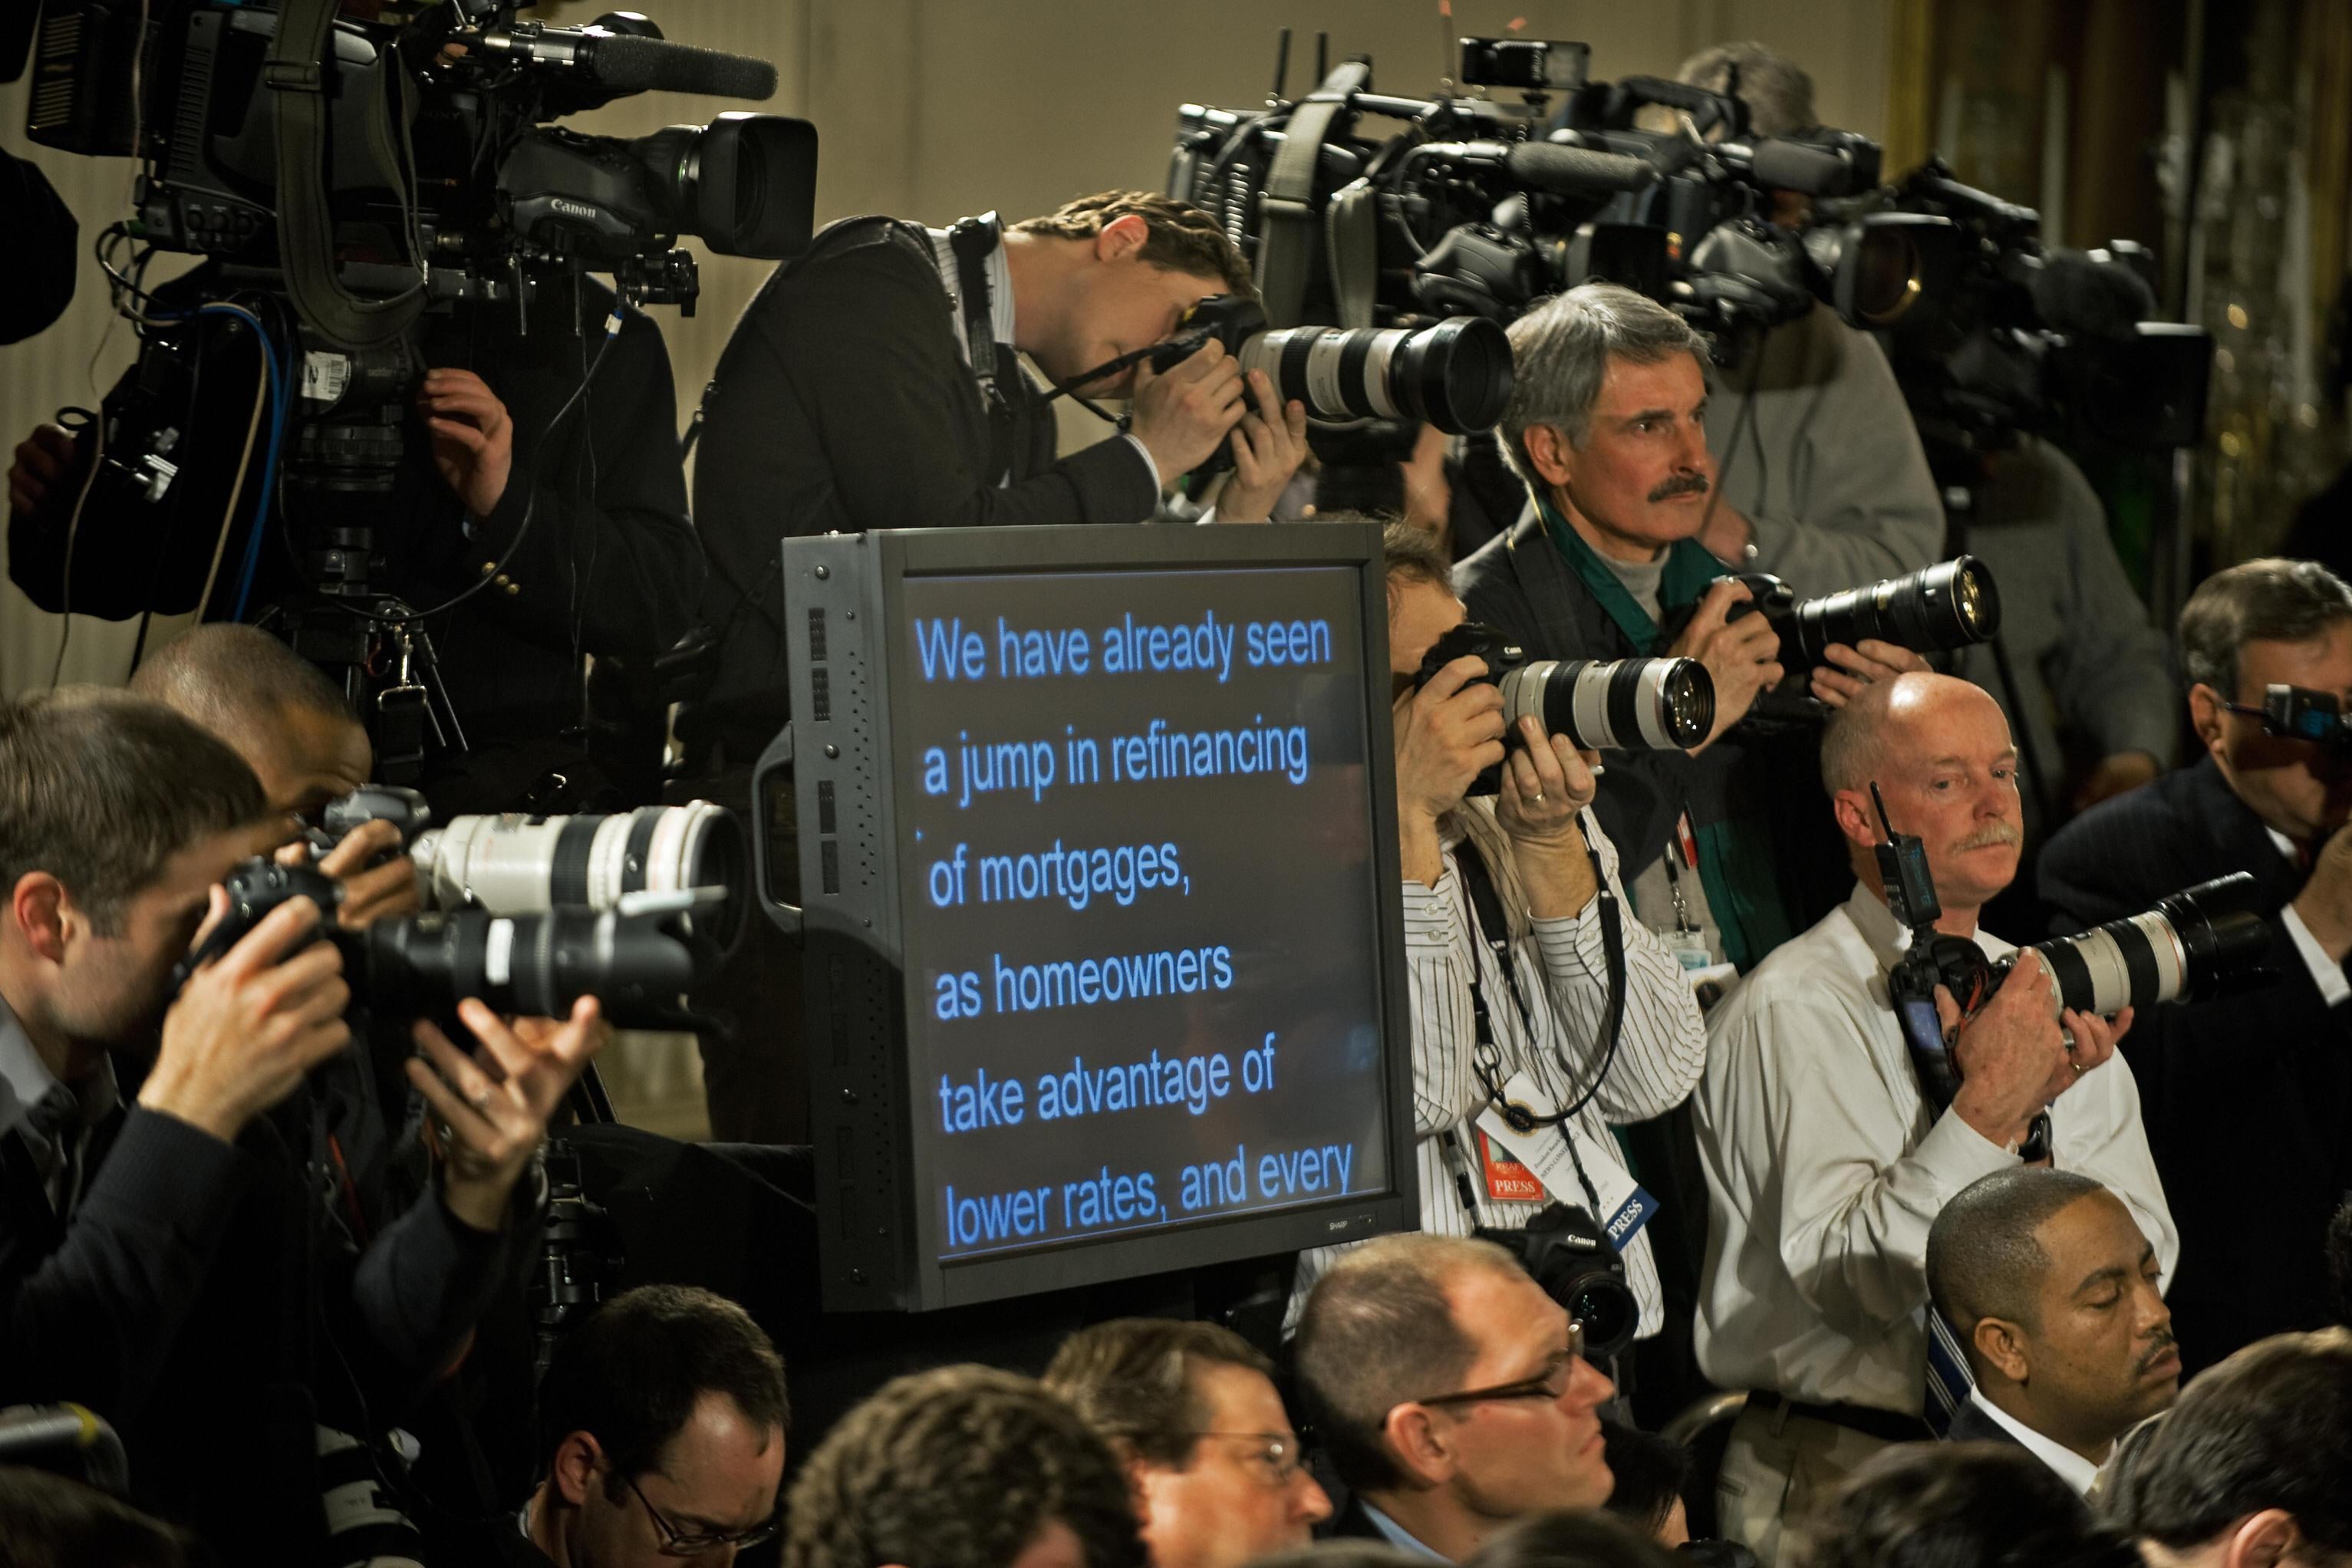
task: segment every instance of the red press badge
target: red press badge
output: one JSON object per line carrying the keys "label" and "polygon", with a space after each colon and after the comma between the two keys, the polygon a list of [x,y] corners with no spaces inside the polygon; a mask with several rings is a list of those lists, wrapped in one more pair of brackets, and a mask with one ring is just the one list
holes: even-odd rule
{"label": "red press badge", "polygon": [[1678,816],[1675,828],[1675,843],[1681,853],[1684,866],[1687,868],[1697,868],[1698,854],[1695,834],[1686,811]]}
{"label": "red press badge", "polygon": [[1491,1201],[1543,1203],[1546,1194],[1541,1181],[1526,1166],[1495,1143],[1482,1128],[1475,1131],[1487,1194]]}

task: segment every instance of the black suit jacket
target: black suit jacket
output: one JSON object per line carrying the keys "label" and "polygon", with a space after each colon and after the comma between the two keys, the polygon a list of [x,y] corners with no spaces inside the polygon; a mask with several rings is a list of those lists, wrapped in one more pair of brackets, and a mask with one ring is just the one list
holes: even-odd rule
{"label": "black suit jacket", "polygon": [[2352,1006],[2330,1008],[2277,918],[2305,881],[2209,758],[2091,809],[2059,832],[2042,851],[2039,889],[2065,931],[2147,911],[2159,897],[2235,870],[2252,872],[2259,893],[2253,907],[2273,922],[2272,981],[2247,994],[2160,1008],[2137,1021],[2122,1047],[2139,1084],[2149,1142],[2182,1242],[2179,1269],[2168,1294],[2184,1361],[2191,1372],[2268,1334],[2329,1322],[2324,1243],[2327,1221],[2352,1176]]}
{"label": "black suit jacket", "polygon": [[1944,1436],[1947,1442],[1993,1442],[2024,1447],[2011,1432],[1996,1421],[1971,1400],[1962,1405],[1952,1419]]}
{"label": "black suit jacket", "polygon": [[992,416],[958,346],[961,324],[926,242],[887,219],[845,219],[817,237],[809,254],[777,269],[738,321],[707,396],[695,485],[695,518],[712,563],[704,616],[721,631],[720,679],[705,721],[771,733],[785,716],[778,546],[781,537],[887,528],[1140,521],[1151,517],[1159,499],[1150,464],[1129,441],[1108,440],[1056,461],[1055,418],[1008,350],[999,346],[996,384],[1009,395],[1010,414]]}
{"label": "black suit jacket", "polygon": [[1385,1544],[1392,1544],[1367,1515],[1360,1496],[1349,1496],[1343,1507],[1320,1529],[1319,1537],[1323,1539],[1367,1540]]}

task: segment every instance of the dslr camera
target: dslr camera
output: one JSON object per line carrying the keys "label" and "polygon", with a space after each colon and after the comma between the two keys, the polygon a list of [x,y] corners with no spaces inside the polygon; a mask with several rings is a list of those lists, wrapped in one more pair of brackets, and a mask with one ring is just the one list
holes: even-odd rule
{"label": "dslr camera", "polygon": [[1639,1307],[1629,1285],[1624,1259],[1610,1244],[1599,1225],[1583,1207],[1554,1203],[1533,1215],[1524,1227],[1478,1227],[1476,1237],[1501,1245],[1517,1258],[1529,1275],[1584,1331],[1587,1359],[1597,1364],[1618,1356],[1632,1346],[1638,1328]]}
{"label": "dslr camera", "polygon": [[1834,642],[1853,647],[1864,638],[1875,638],[1921,654],[1951,651],[1992,639],[1999,632],[2001,603],[1990,570],[1978,558],[1966,554],[1899,577],[1799,603],[1786,582],[1769,574],[1743,574],[1734,579],[1748,586],[1753,599],[1732,608],[1728,619],[1761,612],[1781,636],[1779,660],[1790,676],[1821,665],[1825,647]]}
{"label": "dslr camera", "polygon": [[2284,684],[2271,684],[2265,688],[2264,702],[2258,713],[2266,734],[2342,749],[2352,749],[2352,717],[2345,713],[2342,701],[2336,694]]}
{"label": "dslr camera", "polygon": [[[1580,750],[1686,749],[1704,741],[1715,723],[1715,694],[1711,677],[1700,662],[1686,658],[1533,660],[1500,629],[1480,623],[1465,621],[1446,633],[1431,647],[1412,682],[1416,689],[1454,659],[1474,655],[1486,662],[1487,673],[1477,679],[1498,686],[1504,698],[1507,749],[1521,746],[1517,721],[1532,713],[1549,734],[1564,734]],[[1494,794],[1499,790],[1499,770],[1491,770],[1473,784],[1472,794]]]}

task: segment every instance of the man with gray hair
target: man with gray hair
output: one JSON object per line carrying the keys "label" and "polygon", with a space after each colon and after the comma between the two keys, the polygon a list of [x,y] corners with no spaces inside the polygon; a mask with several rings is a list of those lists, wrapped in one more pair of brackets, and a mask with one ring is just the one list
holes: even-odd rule
{"label": "man with gray hair", "polygon": [[2132,1064],[2146,1091],[2150,1140],[2168,1190],[2176,1198],[2189,1261],[2171,1300],[2191,1373],[2262,1337],[2331,1321],[2324,1247],[2331,1211],[2352,1181],[2352,984],[2345,974],[2352,931],[2352,747],[2326,738],[2297,739],[2264,711],[2269,698],[2300,689],[2326,710],[2352,698],[2352,587],[2315,562],[2268,559],[2243,563],[2208,578],[2184,605],[2178,624],[2189,718],[2204,757],[2081,816],[2052,839],[2040,860],[2040,889],[2066,931],[2143,913],[2161,896],[2238,870],[2253,875],[2251,908],[2271,922],[2270,983],[2223,1001],[2162,1007],[2133,1042]]}
{"label": "man with gray hair", "polygon": [[1515,1519],[1557,1508],[1598,1509],[1612,1489],[1598,1408],[1615,1390],[1583,1357],[1583,1332],[1506,1250],[1482,1239],[1406,1233],[1380,1237],[1343,1256],[1319,1279],[1300,1319],[1295,1343],[1296,1373],[1312,1420],[1339,1478],[1354,1494],[1334,1533],[1389,1541],[1419,1556],[1460,1563]]}
{"label": "man with gray hair", "polygon": [[2159,1282],[2157,1252],[2124,1204],[2093,1179],[2077,1172],[2021,1166],[1980,1178],[1945,1205],[1929,1230],[1926,1265],[1934,1307],[1961,1343],[1975,1386],[1944,1434],[1949,1441],[1991,1441],[2022,1447],[2082,1495],[2088,1496],[2124,1433],[2169,1406],[2178,1395],[2181,1363]]}
{"label": "man with gray hair", "polygon": [[[2047,966],[1979,929],[1980,910],[2015,878],[2021,828],[2014,748],[2000,708],[1979,689],[1949,677],[1914,671],[1867,686],[1833,719],[1822,746],[1822,778],[1858,883],[1844,904],[1766,959],[1712,1016],[1708,1067],[1694,1105],[1712,1217],[1696,1342],[1699,1365],[1718,1386],[1752,1391],[1731,1436],[1717,1489],[1722,1524],[1770,1564],[1780,1557],[1783,1529],[1878,1448],[1929,1434],[1927,1249],[1934,1215],[1977,1179],[2021,1166],[2030,1131],[2046,1112],[2050,1163],[2094,1178],[2122,1200],[2165,1273],[2179,1249],[2142,1127],[2132,1070],[2113,1053],[2132,1021],[2063,1011]],[[1872,787],[1876,784],[1894,831],[1920,837],[1941,913],[1935,931],[2017,963],[1999,990],[1966,1016],[1940,986],[1936,999],[1961,1082],[1948,1107],[1930,1102],[1918,1081],[1885,979],[1908,942],[1886,902],[1874,852],[1884,839]]]}

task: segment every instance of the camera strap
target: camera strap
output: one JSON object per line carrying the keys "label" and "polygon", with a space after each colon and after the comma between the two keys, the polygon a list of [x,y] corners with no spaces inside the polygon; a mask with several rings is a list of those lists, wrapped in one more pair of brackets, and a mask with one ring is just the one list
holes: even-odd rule
{"label": "camera strap", "polygon": [[1002,226],[995,212],[959,219],[948,231],[949,247],[957,272],[950,287],[958,302],[971,370],[992,417],[1012,412],[1012,405],[998,381],[988,262],[1002,244]]}
{"label": "camera strap", "polygon": [[1260,227],[1256,280],[1270,325],[1281,329],[1299,324],[1323,232],[1324,217],[1313,199],[1323,148],[1345,118],[1352,120],[1351,97],[1370,85],[1370,67],[1366,60],[1347,60],[1334,68],[1312,94],[1291,111],[1283,140],[1268,168],[1259,204]]}
{"label": "camera strap", "polygon": [[[1594,876],[1607,973],[1607,998],[1599,1036],[1604,1043],[1601,1063],[1591,1085],[1569,1104],[1548,1116],[1538,1116],[1509,1101],[1503,1089],[1500,1055],[1475,962],[1469,977],[1475,1036],[1474,1062],[1491,1103],[1511,1126],[1523,1132],[1549,1124],[1562,1129],[1594,1099],[1612,1068],[1620,1044],[1628,983],[1622,911],[1588,837],[1585,847]],[[1463,884],[1474,944],[1484,944],[1495,954],[1531,1047],[1537,1036],[1532,1016],[1520,989],[1509,949],[1509,931],[1504,907],[1488,867],[1473,839],[1465,836],[1454,847],[1457,874]],[[1574,1076],[1563,1049],[1559,1054],[1564,1081],[1573,1085]]]}
{"label": "camera strap", "polygon": [[[337,8],[336,0],[283,0],[262,76],[271,91],[278,201],[277,230],[288,293],[302,320],[342,348],[358,350],[392,342],[417,320],[425,303],[424,263],[416,257],[417,281],[389,298],[363,298],[346,289],[338,272],[329,185],[328,139],[331,101],[322,62]],[[403,208],[412,208],[416,195],[395,169],[384,167],[383,126],[377,124],[369,142],[380,175],[401,197]],[[378,61],[375,117],[394,112],[386,85],[399,71],[397,54],[387,49]]]}

